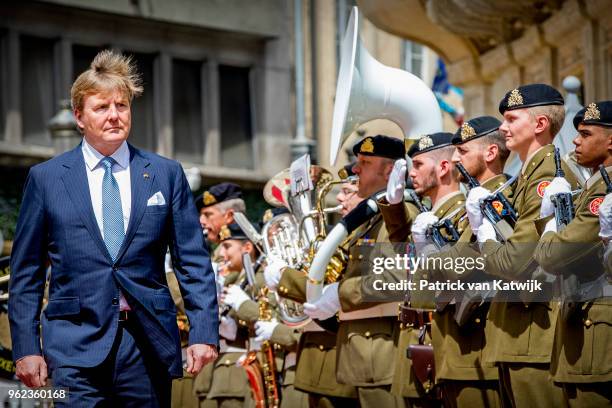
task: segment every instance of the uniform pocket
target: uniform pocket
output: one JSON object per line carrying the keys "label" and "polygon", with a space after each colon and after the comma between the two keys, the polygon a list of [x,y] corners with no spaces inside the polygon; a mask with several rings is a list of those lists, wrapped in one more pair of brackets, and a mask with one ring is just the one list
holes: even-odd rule
{"label": "uniform pocket", "polygon": [[612,369],[612,355],[611,351],[612,339],[612,303],[600,302],[593,303],[588,312],[588,317],[583,321],[585,336],[586,339],[591,338],[584,344],[590,344],[590,350],[586,349],[582,352],[588,355],[584,358],[591,359],[589,374],[598,375],[608,374]]}

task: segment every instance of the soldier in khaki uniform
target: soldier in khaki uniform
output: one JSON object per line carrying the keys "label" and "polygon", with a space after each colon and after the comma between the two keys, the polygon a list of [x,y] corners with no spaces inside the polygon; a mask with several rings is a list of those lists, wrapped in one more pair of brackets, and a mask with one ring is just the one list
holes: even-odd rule
{"label": "soldier in khaki uniform", "polygon": [[[487,273],[507,280],[528,279],[533,276],[536,269],[533,253],[540,236],[532,222],[539,217],[544,190],[554,177],[555,171],[553,138],[561,127],[564,117],[563,97],[553,87],[541,84],[531,84],[509,91],[500,103],[500,112],[505,116],[500,130],[505,137],[508,149],[517,153],[523,164],[511,202],[519,216],[513,232],[504,244],[498,241],[492,224],[482,217],[479,202],[489,193],[479,189],[471,189],[466,204],[471,227],[476,233],[482,254],[486,257],[485,269]],[[500,378],[503,396],[512,401],[513,406],[561,406],[563,398],[561,388],[553,384],[549,372],[554,331],[559,306],[552,302],[511,302],[509,292],[500,292],[490,307],[486,329],[485,361],[497,363],[500,369]],[[576,179],[567,166],[562,164],[567,178],[573,189],[577,184]]]}
{"label": "soldier in khaki uniform", "polygon": [[219,233],[222,226],[234,223],[233,213],[238,212],[245,213],[245,204],[242,198],[242,192],[240,186],[233,183],[225,182],[212,186],[201,195],[196,198],[196,207],[200,215],[199,219],[209,246],[213,247],[217,246],[213,252],[212,261],[218,263],[221,259],[219,252]]}
{"label": "soldier in khaki uniform", "polygon": [[[603,278],[602,283],[594,285],[597,289],[591,296],[587,295],[572,305],[568,298],[562,299],[564,312],[559,315],[552,359],[551,371],[554,381],[562,384],[567,405],[574,407],[612,406],[612,354],[610,350],[610,339],[612,335],[612,291],[605,277],[606,272],[599,256],[603,248],[598,235],[600,231],[598,212],[605,195],[607,187],[598,169],[603,163],[608,174],[612,176],[612,100],[591,104],[576,114],[574,124],[579,133],[573,142],[576,146],[576,158],[579,165],[593,169],[594,175],[587,180],[583,190],[575,204],[575,217],[566,227],[559,231],[555,218],[548,220],[534,256],[537,262],[548,271],[553,271],[563,279],[578,278],[579,287],[588,287],[590,283]],[[546,218],[537,222],[542,225]],[[545,200],[551,200],[546,193]],[[601,228],[606,236],[605,227]],[[569,192],[567,188],[560,192]]]}
{"label": "soldier in khaki uniform", "polygon": [[[326,408],[348,406],[354,406],[358,404],[356,391],[353,386],[337,383],[336,378],[336,333],[326,331],[314,322],[309,322],[303,329],[297,352],[297,363],[294,382],[295,387],[308,393],[310,407]],[[306,292],[307,276],[303,271],[287,267],[286,264],[273,263],[266,266],[264,273],[267,286],[278,292],[279,296],[301,303],[306,302]],[[341,216],[347,215],[362,199],[357,194],[357,188],[353,183],[348,182],[341,184],[341,189],[336,198],[342,207]],[[353,162],[341,169],[338,173],[342,180],[354,175],[352,171]],[[347,240],[339,247],[344,253]]]}
{"label": "soldier in khaki uniform", "polygon": [[[325,286],[321,298],[313,303],[304,303],[304,309],[311,318],[326,319],[339,312],[339,329],[337,339],[337,360],[336,375],[338,382],[356,387],[360,405],[364,407],[383,407],[404,406],[403,401],[390,393],[395,364],[397,333],[396,317],[398,302],[371,302],[364,298],[362,273],[371,273],[374,257],[383,256],[394,257],[392,251],[385,252],[384,247],[375,247],[375,243],[389,242],[387,232],[383,224],[382,217],[378,214],[357,228],[348,243],[349,257],[345,272],[339,282]],[[380,135],[373,137],[366,137],[352,148],[358,159],[353,171],[359,176],[358,196],[366,198],[384,189],[395,160],[403,158],[405,153],[403,143],[396,139]]]}
{"label": "soldier in khaki uniform", "polygon": [[[389,184],[387,190],[387,204],[383,202],[379,205],[392,240],[404,241],[411,239],[415,248],[415,256],[425,251],[429,243],[427,231],[432,225],[442,219],[448,218],[459,233],[463,230],[459,223],[464,214],[463,207],[465,196],[460,192],[457,174],[451,161],[455,148],[451,145],[452,134],[442,132],[423,136],[409,148],[408,155],[412,158],[413,164],[410,175],[416,193],[431,200],[433,206],[431,210],[415,215],[416,210],[412,204],[405,204],[395,196],[394,191],[402,191],[405,171],[404,163],[400,160],[395,167],[394,172],[399,170],[399,177],[390,177],[401,182],[396,186]],[[416,406],[437,406],[441,404],[436,398],[436,392],[432,389],[435,378],[431,377],[422,383],[416,372],[420,363],[415,362],[418,356],[407,357],[407,349],[412,345],[419,344],[419,336],[426,337],[420,343],[434,344],[433,333],[434,326],[430,321],[431,314],[420,310],[424,308],[435,309],[432,294],[417,290],[410,293],[410,304],[403,307],[418,307],[411,314],[400,313],[400,332],[395,376],[392,390],[406,398],[407,405]],[[434,345],[434,356],[436,360],[445,353],[438,334],[438,345]],[[418,268],[409,280],[417,282],[428,277]],[[447,231],[441,231],[446,239],[450,239]],[[412,321],[406,321],[407,317],[412,317]]]}
{"label": "soldier in khaki uniform", "polygon": [[221,336],[219,358],[215,361],[210,388],[206,396],[206,401],[201,401],[202,405],[209,406],[211,401],[215,403],[215,407],[247,407],[254,406],[245,369],[237,364],[238,360],[247,352],[247,343],[249,339],[248,329],[246,325],[241,323],[235,311],[240,309],[241,304],[251,299],[239,287],[246,278],[242,263],[242,253],[249,253],[253,259],[256,255],[254,246],[236,223],[220,227],[220,253],[224,261],[224,266],[220,272],[220,278],[218,279],[224,288],[235,288],[239,290],[234,293],[224,293],[220,298],[220,302],[224,307],[220,321],[219,332]]}
{"label": "soldier in khaki uniform", "polygon": [[[492,363],[484,363],[482,354],[486,343],[485,330],[487,304],[480,307],[462,327],[458,324],[454,315],[459,304],[447,304],[444,309],[435,313],[432,325],[432,341],[436,363],[436,379],[440,384],[446,407],[502,406],[498,383],[499,379],[497,369]],[[496,118],[486,116],[472,119],[464,123],[454,136],[452,142],[456,147],[452,162],[462,164],[468,173],[478,181],[484,189],[495,191],[508,180],[502,171],[509,154],[503,137],[498,130],[500,123]],[[476,238],[468,224],[457,244],[448,250],[429,256],[440,260],[461,258],[468,259],[476,259],[480,254],[470,243]],[[462,280],[482,281],[486,279],[483,273],[478,271],[464,271],[461,275],[456,268],[427,268],[425,271],[430,281]],[[512,196],[512,191],[509,187],[503,193],[509,200]],[[461,297],[455,297],[455,302],[460,302]],[[460,181],[467,182],[462,176]]]}

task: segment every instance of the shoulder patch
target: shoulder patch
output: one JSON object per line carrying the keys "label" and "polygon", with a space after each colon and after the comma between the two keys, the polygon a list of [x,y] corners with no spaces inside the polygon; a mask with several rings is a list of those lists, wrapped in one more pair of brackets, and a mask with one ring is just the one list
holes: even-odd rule
{"label": "shoulder patch", "polygon": [[549,181],[542,181],[537,185],[536,190],[537,194],[542,198],[543,198],[545,189],[551,182]]}
{"label": "shoulder patch", "polygon": [[598,216],[599,214],[599,208],[604,199],[603,197],[597,197],[592,200],[589,204],[589,209],[592,214]]}
{"label": "shoulder patch", "polygon": [[497,213],[501,215],[503,211],[503,205],[500,201],[496,200],[491,203],[493,207],[497,212]]}

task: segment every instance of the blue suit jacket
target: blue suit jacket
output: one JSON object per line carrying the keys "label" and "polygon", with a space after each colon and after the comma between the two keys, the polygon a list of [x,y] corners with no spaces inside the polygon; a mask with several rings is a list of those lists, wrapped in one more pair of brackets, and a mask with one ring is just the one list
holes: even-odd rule
{"label": "blue suit jacket", "polygon": [[[190,343],[218,344],[218,311],[213,271],[187,180],[179,163],[129,146],[132,202],[130,219],[125,238],[115,262],[110,258],[93,212],[83,154],[80,145],[75,149],[31,168],[27,179],[11,257],[9,312],[14,361],[26,355],[41,354],[39,323],[42,319],[42,352],[51,368],[61,365],[92,367],[100,364],[108,355],[117,332],[120,290],[126,297],[138,321],[149,335],[150,345],[172,376],[182,376],[180,344],[176,319],[176,310],[165,279],[164,260],[166,249],[169,245],[191,327],[189,338]],[[48,306],[40,316],[45,282],[45,264],[48,258],[52,264]],[[161,206],[147,206],[147,200],[160,190],[167,203]]]}

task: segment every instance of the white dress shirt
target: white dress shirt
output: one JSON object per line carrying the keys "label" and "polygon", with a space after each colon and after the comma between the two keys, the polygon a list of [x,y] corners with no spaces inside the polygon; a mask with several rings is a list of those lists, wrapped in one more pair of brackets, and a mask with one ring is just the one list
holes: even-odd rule
{"label": "white dress shirt", "polygon": [[[105,156],[100,153],[94,148],[83,138],[82,148],[86,169],[92,206],[98,226],[103,238],[104,236],[102,208],[102,186],[105,169],[101,162]],[[120,192],[121,201],[124,225],[124,232],[127,232],[131,210],[131,190],[129,160],[130,153],[127,143],[124,141],[120,146],[111,156],[115,161],[112,168],[112,172],[117,182]],[[120,310],[131,310],[122,293],[120,296]]]}

